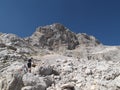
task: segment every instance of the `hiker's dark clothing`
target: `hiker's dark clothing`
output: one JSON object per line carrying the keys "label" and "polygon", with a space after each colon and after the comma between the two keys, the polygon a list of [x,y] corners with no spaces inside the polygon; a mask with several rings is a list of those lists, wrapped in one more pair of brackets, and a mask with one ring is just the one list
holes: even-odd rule
{"label": "hiker's dark clothing", "polygon": [[28,62],[27,64],[28,68],[31,68],[31,62]]}
{"label": "hiker's dark clothing", "polygon": [[31,58],[30,60],[29,58],[28,62],[32,62]]}
{"label": "hiker's dark clothing", "polygon": [[32,73],[31,72],[31,68],[32,64],[31,65],[32,60],[30,59],[29,59],[27,64],[28,68],[28,72]]}

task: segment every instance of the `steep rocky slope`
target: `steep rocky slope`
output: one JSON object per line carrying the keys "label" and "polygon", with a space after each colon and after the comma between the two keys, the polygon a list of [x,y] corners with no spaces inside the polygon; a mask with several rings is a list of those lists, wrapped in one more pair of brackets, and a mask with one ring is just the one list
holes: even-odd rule
{"label": "steep rocky slope", "polygon": [[[58,23],[54,24],[41,27],[38,27],[36,31],[29,37],[25,38],[21,38],[13,34],[10,34],[0,33],[0,90],[120,90],[120,59],[119,61],[120,55],[120,47],[118,46],[106,46],[101,44],[95,37],[82,33],[76,34],[69,30],[69,29]],[[26,62],[29,58],[33,58],[34,63],[36,66],[32,67],[32,71],[30,74],[27,70]]]}

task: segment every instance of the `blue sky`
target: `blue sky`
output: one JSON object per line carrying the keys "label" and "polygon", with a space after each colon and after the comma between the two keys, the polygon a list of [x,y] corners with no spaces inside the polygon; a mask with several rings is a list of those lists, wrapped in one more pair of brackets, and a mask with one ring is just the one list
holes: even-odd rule
{"label": "blue sky", "polygon": [[94,36],[104,44],[107,45],[120,45],[120,0],[0,0],[0,32],[7,33],[12,33],[16,34],[21,37],[26,37],[31,35],[35,30],[38,26],[42,26],[51,24],[56,23],[60,23],[64,25],[70,29],[72,31],[78,33],[86,33]]}

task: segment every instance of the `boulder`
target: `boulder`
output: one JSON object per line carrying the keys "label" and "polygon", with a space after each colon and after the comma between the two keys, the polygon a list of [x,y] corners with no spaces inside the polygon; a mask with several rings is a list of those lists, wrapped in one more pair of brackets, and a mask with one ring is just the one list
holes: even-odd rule
{"label": "boulder", "polygon": [[[25,87],[23,88],[23,90],[25,89],[26,90],[25,88],[32,88],[32,90],[46,90],[46,88],[48,88],[53,82],[52,79],[48,78],[48,77],[39,77],[39,75],[35,75],[31,73],[28,73],[23,76],[22,80]],[[30,86],[30,87],[27,86]],[[29,89],[28,89],[29,90]],[[30,89],[31,90],[31,89]]]}
{"label": "boulder", "polygon": [[22,76],[26,73],[26,68],[24,68],[24,64],[19,62],[15,62],[9,66],[5,69],[3,71],[1,74],[0,79],[1,77],[0,82],[0,90],[21,90],[21,89],[23,86]]}
{"label": "boulder", "polygon": [[46,66],[36,66],[33,70],[34,75],[35,74],[44,76],[54,74],[53,69],[53,67],[48,65],[44,65]]}

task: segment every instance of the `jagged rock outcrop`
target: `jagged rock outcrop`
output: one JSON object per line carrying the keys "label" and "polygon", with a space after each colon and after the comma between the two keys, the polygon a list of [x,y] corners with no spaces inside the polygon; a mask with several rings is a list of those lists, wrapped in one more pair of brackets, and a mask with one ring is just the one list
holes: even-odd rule
{"label": "jagged rock outcrop", "polygon": [[26,53],[31,54],[29,53],[34,53],[34,49],[27,43],[26,42],[23,38],[21,38],[14,34],[10,34],[2,33],[0,35],[0,48],[6,48],[10,50],[16,51],[18,53]]}
{"label": "jagged rock outcrop", "polygon": [[77,36],[78,40],[80,44],[81,46],[81,44],[86,46],[86,47],[90,46],[88,47],[96,46],[101,44],[100,41],[99,41],[93,36],[88,35],[84,33],[78,33]]}
{"label": "jagged rock outcrop", "polygon": [[67,28],[62,25],[63,24],[55,23],[57,24],[47,25],[49,26],[39,27],[37,28],[36,32],[34,32],[32,36],[27,38],[26,37],[26,42],[27,40],[29,44],[30,43],[33,47],[34,46],[41,48],[46,48],[50,50],[52,50],[57,49],[57,50],[61,48],[65,48],[69,50],[71,50],[75,49],[78,45],[82,44],[86,46],[96,46],[102,44],[99,41],[92,36],[90,36],[86,34],[82,33],[83,34],[76,34],[72,32]]}
{"label": "jagged rock outcrop", "polygon": [[67,47],[65,48],[71,50],[76,48],[77,45],[79,45],[79,43],[75,33],[72,32],[68,29],[62,25],[57,23],[52,25],[42,27],[38,27],[35,33],[29,38],[27,40],[31,45],[36,46],[42,48],[47,48],[51,50],[55,49],[59,49],[59,47]]}

